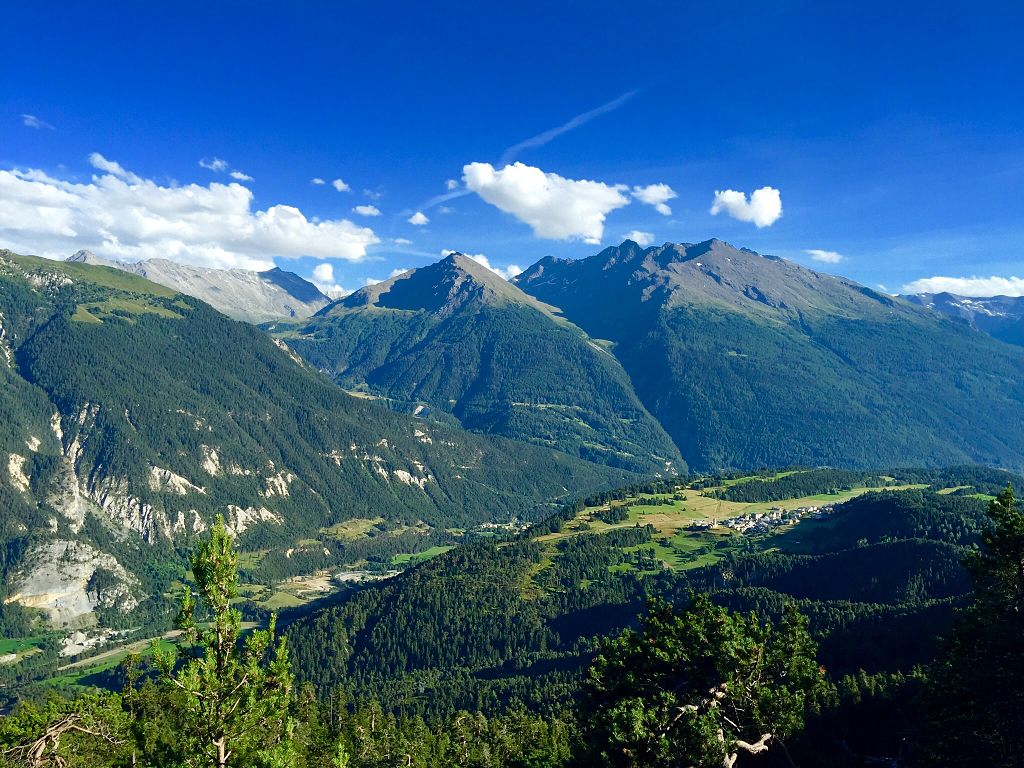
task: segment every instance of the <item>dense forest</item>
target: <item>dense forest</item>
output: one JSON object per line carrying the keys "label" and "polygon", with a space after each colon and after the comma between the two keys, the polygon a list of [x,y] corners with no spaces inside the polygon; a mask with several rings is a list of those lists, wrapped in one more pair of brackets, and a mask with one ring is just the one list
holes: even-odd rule
{"label": "dense forest", "polygon": [[1024,585],[1018,564],[1024,559],[1024,515],[1009,487],[990,502],[920,489],[870,493],[841,505],[832,519],[764,551],[741,553],[714,567],[659,577],[639,590],[636,579],[613,578],[614,566],[650,539],[649,529],[628,527],[562,539],[552,563],[543,568],[544,542],[534,531],[508,546],[468,545],[336,607],[295,622],[281,637],[272,618],[267,628],[245,632],[236,608],[238,553],[223,522],[216,524],[191,558],[195,589],[185,591],[176,624],[183,631],[176,649],[160,649],[147,660],[128,659],[118,676],[119,692],[94,691],[69,699],[44,694],[26,698],[0,722],[1,759],[10,765],[115,766],[139,765],[370,766],[562,767],[603,765],[627,768],[798,764],[803,766],[922,765],[1016,765],[1022,724],[1013,703],[1024,691],[1018,646]]}

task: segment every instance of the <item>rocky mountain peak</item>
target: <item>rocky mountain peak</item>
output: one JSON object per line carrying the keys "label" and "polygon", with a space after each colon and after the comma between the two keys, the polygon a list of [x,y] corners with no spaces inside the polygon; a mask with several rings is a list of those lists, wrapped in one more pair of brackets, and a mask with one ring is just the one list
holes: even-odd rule
{"label": "rocky mountain peak", "polygon": [[401,310],[426,311],[447,315],[470,305],[483,305],[509,302],[533,306],[546,312],[546,308],[504,278],[464,254],[455,252],[428,266],[410,270],[380,283],[366,287],[324,309],[321,314],[326,315],[339,310],[370,306]]}

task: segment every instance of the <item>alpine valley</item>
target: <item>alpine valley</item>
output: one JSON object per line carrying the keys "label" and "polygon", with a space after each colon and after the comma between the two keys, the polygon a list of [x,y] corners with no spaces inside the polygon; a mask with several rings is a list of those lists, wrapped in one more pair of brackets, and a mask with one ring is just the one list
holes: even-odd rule
{"label": "alpine valley", "polygon": [[[238,550],[236,604],[255,639],[280,616],[310,708],[301,716],[330,730],[335,748],[363,755],[357,766],[393,765],[370,756],[397,750],[416,765],[587,766],[602,710],[576,710],[579,701],[600,701],[601,683],[586,675],[637,627],[670,620],[666,606],[709,595],[694,611],[753,611],[784,628],[793,605],[806,617],[792,626],[807,661],[822,660],[820,700],[793,748],[804,765],[830,765],[837,741],[857,756],[890,754],[913,725],[879,735],[859,727],[908,706],[912,670],[930,662],[970,592],[970,573],[961,564],[985,534],[988,504],[1024,469],[1024,349],[983,322],[996,308],[951,318],[951,299],[897,297],[717,240],[643,248],[629,240],[580,261],[543,259],[509,281],[460,253],[330,301],[295,275],[112,263],[84,253],[62,262],[0,251],[0,527],[4,535],[0,674],[13,702],[50,690],[121,689],[137,652],[159,661],[178,607],[205,575],[186,556],[210,538]],[[472,711],[480,750],[526,750],[530,731],[541,740],[534,756],[481,762],[455,757],[466,710]],[[311,730],[301,732],[309,766],[325,758]]]}

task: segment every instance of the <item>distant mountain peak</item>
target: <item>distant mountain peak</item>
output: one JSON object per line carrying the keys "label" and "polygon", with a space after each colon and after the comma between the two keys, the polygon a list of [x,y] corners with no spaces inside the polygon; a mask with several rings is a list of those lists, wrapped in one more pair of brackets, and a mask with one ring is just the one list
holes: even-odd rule
{"label": "distant mountain peak", "polygon": [[462,253],[454,252],[427,266],[410,270],[379,283],[365,287],[325,308],[320,314],[331,314],[333,309],[350,309],[368,306],[402,310],[427,311],[444,315],[451,314],[468,305],[482,305],[509,302],[531,306],[546,313],[550,313],[548,308],[496,273]]}
{"label": "distant mountain peak", "polygon": [[86,250],[80,250],[65,260],[70,262],[109,267],[135,274],[179,292],[205,301],[218,310],[235,319],[256,323],[310,316],[329,303],[330,299],[314,285],[297,275],[277,267],[261,272],[237,268],[223,269],[196,266],[162,258],[152,258],[137,262],[126,262],[106,259]]}
{"label": "distant mountain peak", "polygon": [[91,251],[82,249],[78,251],[66,259],[67,262],[103,266],[119,267],[121,262],[100,257]]}

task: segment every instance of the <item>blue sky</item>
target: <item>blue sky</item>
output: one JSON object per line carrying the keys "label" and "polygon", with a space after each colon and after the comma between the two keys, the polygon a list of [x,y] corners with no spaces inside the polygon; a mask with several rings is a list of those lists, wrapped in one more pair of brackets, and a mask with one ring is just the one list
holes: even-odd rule
{"label": "blue sky", "polygon": [[[892,290],[926,277],[985,278],[966,287],[1023,293],[1024,279],[1024,11],[1015,3],[844,4],[828,3],[590,3],[563,3],[260,3],[0,3],[0,27],[6,31],[0,79],[0,245],[54,255],[85,247],[122,259],[156,255],[218,266],[280,266],[348,289],[436,259],[445,248],[483,255],[497,268],[524,267],[543,256],[583,257],[636,231],[663,241],[699,241],[713,236]],[[717,216],[710,213],[717,191],[727,191]],[[358,206],[374,206],[381,215],[360,216]],[[771,187],[752,207],[752,192]],[[428,223],[409,223],[418,211]]]}

